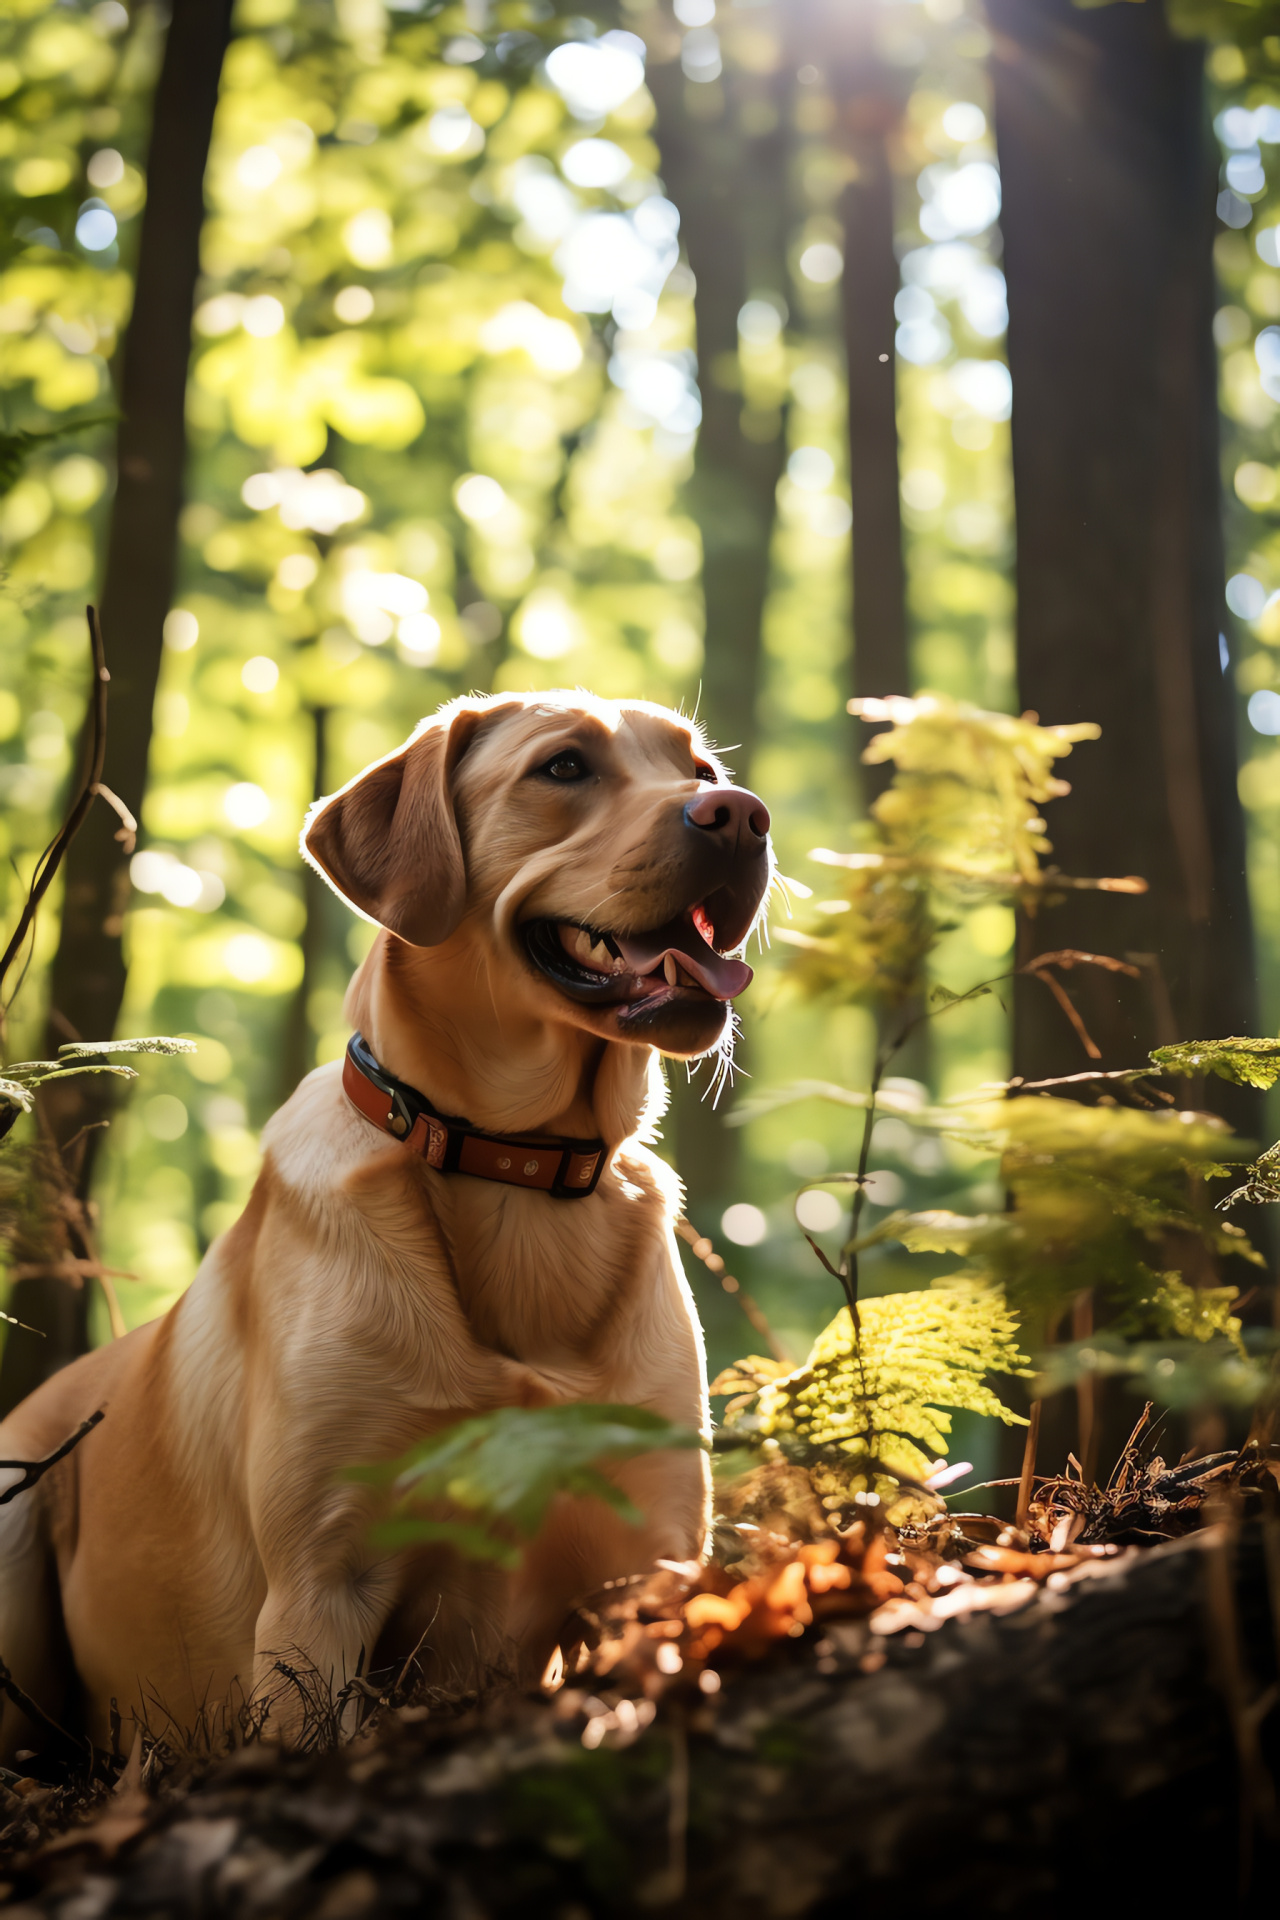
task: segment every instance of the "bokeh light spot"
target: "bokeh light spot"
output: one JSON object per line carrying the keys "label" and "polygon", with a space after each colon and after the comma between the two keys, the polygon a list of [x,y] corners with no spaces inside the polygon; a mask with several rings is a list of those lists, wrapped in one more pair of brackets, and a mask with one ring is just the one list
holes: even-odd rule
{"label": "bokeh light spot", "polygon": [[163,638],[165,646],[176,652],[187,652],[196,645],[199,637],[199,625],[197,617],[186,608],[175,608],[166,616],[163,627]]}
{"label": "bokeh light spot", "polygon": [[104,251],[116,241],[118,226],[115,216],[106,207],[90,206],[80,213],[76,225],[76,238],[80,245],[88,251]]}
{"label": "bokeh light spot", "polygon": [[334,310],[337,318],[346,324],[358,325],[372,316],[375,306],[373,295],[368,288],[358,285],[351,285],[341,289],[334,298]]}
{"label": "bokeh light spot", "polygon": [[816,242],[804,248],[799,259],[799,268],[804,277],[815,285],[824,286],[830,285],[839,279],[843,270],[843,255],[838,247],[828,242]]}
{"label": "bokeh light spot", "polygon": [[726,1209],[721,1218],[721,1229],[727,1239],[738,1246],[755,1246],[764,1241],[768,1232],[768,1223],[764,1212],[757,1206],[747,1203],[737,1203]]}
{"label": "bokeh light spot", "polygon": [[232,826],[242,830],[250,830],[263,824],[271,813],[271,803],[269,797],[260,786],[251,782],[237,782],[228,787],[223,800],[223,812]]}
{"label": "bokeh light spot", "polygon": [[274,690],[279,680],[279,669],[275,661],[266,656],[258,655],[246,660],[241,670],[241,680],[246,689],[257,694],[265,694]]}
{"label": "bokeh light spot", "polygon": [[795,1203],[795,1216],[800,1226],[812,1232],[825,1232],[834,1230],[842,1224],[845,1210],[841,1201],[835,1194],[819,1189],[812,1189],[800,1194]]}

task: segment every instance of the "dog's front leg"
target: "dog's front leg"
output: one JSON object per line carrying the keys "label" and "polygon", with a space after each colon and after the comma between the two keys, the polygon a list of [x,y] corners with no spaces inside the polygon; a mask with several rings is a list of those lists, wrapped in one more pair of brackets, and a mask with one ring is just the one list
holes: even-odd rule
{"label": "dog's front leg", "polygon": [[294,1569],[289,1582],[270,1588],[258,1618],[255,1635],[254,1699],[269,1705],[264,1732],[290,1746],[310,1744],[311,1739],[349,1735],[358,1725],[360,1700],[355,1691],[345,1692],[350,1682],[367,1669],[372,1649],[397,1596],[386,1563],[354,1577],[316,1577],[314,1569]]}
{"label": "dog's front leg", "polygon": [[293,1746],[328,1727],[340,1734],[354,1730],[360,1702],[353,1692],[340,1700],[344,1688],[367,1668],[379,1635],[397,1599],[397,1563],[374,1555],[368,1536],[376,1502],[369,1488],[336,1484],[337,1473],[318,1464],[315,1454],[304,1466],[295,1452],[260,1486],[253,1526],[268,1587],[254,1634],[254,1698],[269,1703],[266,1733]]}

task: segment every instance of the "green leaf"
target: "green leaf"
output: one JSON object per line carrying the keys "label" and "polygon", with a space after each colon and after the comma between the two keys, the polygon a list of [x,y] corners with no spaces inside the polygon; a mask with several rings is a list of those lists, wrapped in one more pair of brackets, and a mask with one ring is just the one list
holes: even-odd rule
{"label": "green leaf", "polygon": [[748,1408],[726,1423],[727,1430],[776,1438],[785,1454],[809,1468],[819,1492],[845,1490],[872,1476],[877,1466],[890,1474],[918,1480],[926,1478],[935,1456],[947,1453],[951,1407],[996,1418],[1009,1425],[1024,1424],[984,1382],[987,1372],[1027,1375],[1027,1362],[1017,1345],[1017,1321],[996,1291],[951,1281],[925,1291],[879,1296],[859,1303],[860,1335],[845,1307],[820,1336],[803,1366],[785,1377],[762,1384]]}
{"label": "green leaf", "polygon": [[57,1061],[35,1060],[15,1063],[6,1068],[4,1077],[0,1078],[0,1100],[28,1111],[32,1108],[31,1092],[49,1083],[83,1075],[109,1075],[129,1081],[139,1078],[134,1068],[115,1062],[114,1055],[174,1055],[195,1053],[196,1047],[192,1041],[160,1036],[92,1043],[88,1042],[66,1043],[59,1048]]}
{"label": "green leaf", "polygon": [[598,1469],[601,1461],[618,1461],[655,1450],[696,1448],[705,1444],[697,1433],[645,1408],[590,1404],[572,1404],[542,1408],[505,1408],[458,1423],[416,1445],[398,1461],[352,1468],[345,1477],[391,1490],[395,1503],[391,1516],[374,1531],[379,1544],[397,1546],[444,1538],[465,1554],[509,1564],[519,1542],[531,1540],[540,1531],[552,1500],[561,1494],[598,1498],[633,1526],[644,1519],[619,1487]]}
{"label": "green leaf", "polygon": [[0,432],[0,499],[12,491],[32,454],[39,447],[98,426],[115,424],[120,417],[115,411],[68,420],[46,430],[34,431],[21,429],[11,432]]}
{"label": "green leaf", "polygon": [[434,1542],[446,1544],[467,1558],[493,1562],[513,1572],[521,1565],[521,1550],[486,1524],[446,1519],[433,1520],[424,1515],[415,1514],[384,1522],[371,1529],[374,1545],[393,1552]]}
{"label": "green leaf", "polygon": [[60,1062],[118,1054],[151,1055],[169,1055],[192,1054],[198,1050],[196,1044],[190,1040],[165,1036],[150,1036],[94,1043],[80,1042],[63,1044],[58,1050]]}
{"label": "green leaf", "polygon": [[1149,1057],[1163,1072],[1191,1077],[1210,1073],[1233,1083],[1268,1090],[1280,1076],[1280,1039],[1231,1037],[1219,1040],[1186,1042],[1154,1049]]}
{"label": "green leaf", "polygon": [[49,1064],[47,1070],[33,1074],[30,1083],[34,1086],[42,1086],[51,1082],[70,1078],[105,1074],[128,1080],[136,1080],[139,1076],[135,1070],[127,1066],[104,1063],[80,1062],[76,1061],[60,1065]]}
{"label": "green leaf", "polygon": [[[1253,1204],[1266,1204],[1280,1201],[1280,1142],[1268,1149],[1251,1165],[1244,1169],[1245,1178],[1243,1183],[1217,1203],[1218,1211],[1225,1211],[1238,1202]],[[1224,1170],[1224,1174],[1238,1169]]]}
{"label": "green leaf", "polygon": [[942,1210],[929,1210],[899,1217],[890,1235],[913,1252],[967,1253],[972,1249],[975,1238],[989,1225],[990,1215],[966,1216]]}
{"label": "green leaf", "polygon": [[[984,983],[960,992],[955,991],[938,982],[930,991],[930,1001],[937,1007],[949,1007],[959,1005],[991,994],[993,990],[990,984]],[[950,930],[940,928],[939,932]]]}

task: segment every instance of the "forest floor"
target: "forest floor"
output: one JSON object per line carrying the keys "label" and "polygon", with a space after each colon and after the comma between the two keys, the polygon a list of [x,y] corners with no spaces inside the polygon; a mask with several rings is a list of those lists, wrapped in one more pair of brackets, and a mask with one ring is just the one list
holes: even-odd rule
{"label": "forest floor", "polygon": [[625,1583],[580,1608],[564,1665],[533,1695],[492,1674],[474,1695],[355,1683],[344,1704],[366,1717],[354,1739],[334,1744],[336,1702],[292,1668],[280,1680],[307,1695],[310,1749],[290,1754],[255,1736],[200,1756],[148,1734],[90,1768],[31,1754],[29,1776],[3,1778],[3,1900],[15,1919],[95,1920],[134,1914],[337,1920],[399,1914],[563,1920],[654,1912],[689,1920],[915,1913],[1052,1916],[1127,1899],[1246,1910],[1280,1865],[1275,1783],[1280,1771],[1280,1517],[1275,1496],[1280,1464],[1252,1449],[1168,1468],[1133,1447],[1105,1490],[1071,1477],[1041,1482],[1023,1530],[984,1516],[950,1515],[936,1498],[830,1512],[799,1467],[759,1467],[726,1493],[711,1565]]}

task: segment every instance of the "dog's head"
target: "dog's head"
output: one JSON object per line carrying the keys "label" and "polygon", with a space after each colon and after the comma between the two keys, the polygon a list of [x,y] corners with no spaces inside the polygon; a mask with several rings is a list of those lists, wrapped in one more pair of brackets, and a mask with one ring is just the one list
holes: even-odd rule
{"label": "dog's head", "polygon": [[650,703],[606,702],[578,692],[456,700],[420,726],[408,743],[313,808],[303,834],[303,854],[355,910],[415,947],[459,947],[493,979],[496,959],[503,989],[539,1016],[683,1057],[697,1057],[718,1045],[729,1023],[731,1003],[750,981],[751,969],[737,956],[761,912],[772,873],[768,813],[758,797],[734,786],[692,722]]}

